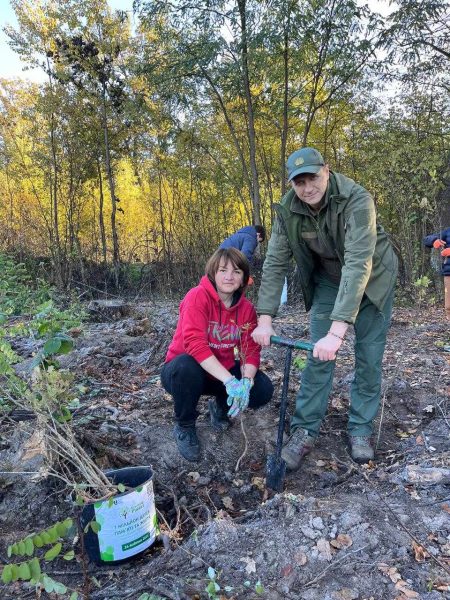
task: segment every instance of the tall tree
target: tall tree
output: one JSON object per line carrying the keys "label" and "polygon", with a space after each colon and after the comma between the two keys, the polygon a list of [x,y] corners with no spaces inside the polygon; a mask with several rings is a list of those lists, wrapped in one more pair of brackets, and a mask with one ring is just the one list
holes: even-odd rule
{"label": "tall tree", "polygon": [[113,262],[116,286],[119,282],[120,262],[119,238],[117,231],[117,211],[124,211],[118,206],[120,201],[117,196],[112,156],[111,139],[113,131],[116,136],[124,131],[120,117],[125,95],[125,78],[123,56],[126,52],[129,41],[129,28],[125,13],[111,13],[106,3],[100,0],[79,3],[77,16],[78,22],[76,28],[72,22],[71,34],[55,37],[55,51],[51,54],[55,64],[55,72],[60,81],[73,84],[78,90],[82,90],[86,99],[98,106],[103,142],[98,148],[103,148],[104,165],[111,199],[111,226]]}

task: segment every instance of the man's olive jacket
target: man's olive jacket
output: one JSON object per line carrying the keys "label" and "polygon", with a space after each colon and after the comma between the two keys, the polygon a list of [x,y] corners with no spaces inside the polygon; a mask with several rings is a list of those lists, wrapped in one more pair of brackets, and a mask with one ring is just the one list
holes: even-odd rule
{"label": "man's olive jacket", "polygon": [[[342,174],[331,172],[327,194],[326,225],[342,268],[338,294],[330,319],[354,324],[364,293],[380,311],[395,284],[398,268],[398,261],[391,244],[381,225],[377,224],[373,198],[364,188]],[[313,254],[301,236],[302,222],[310,214],[307,206],[290,190],[275,207],[276,215],[263,268],[263,275],[258,297],[257,313],[275,316],[279,306],[280,296],[290,260],[294,258],[297,265],[306,311],[311,308],[313,299],[315,262]]]}

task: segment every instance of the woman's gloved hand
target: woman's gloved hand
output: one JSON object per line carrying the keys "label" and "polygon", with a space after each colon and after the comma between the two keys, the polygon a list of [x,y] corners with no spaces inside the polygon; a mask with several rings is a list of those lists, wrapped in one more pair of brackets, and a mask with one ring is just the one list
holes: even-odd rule
{"label": "woman's gloved hand", "polygon": [[445,257],[449,257],[450,255],[450,246],[449,248],[445,248],[445,249],[441,251],[441,256],[445,258]]}
{"label": "woman's gloved hand", "polygon": [[446,244],[443,240],[439,239],[436,239],[433,243],[433,248],[438,249],[443,248]]}
{"label": "woman's gloved hand", "polygon": [[226,390],[229,395],[227,401],[227,405],[231,407],[227,414],[229,417],[234,418],[248,406],[250,391],[253,384],[252,380],[248,378],[244,378],[240,381],[233,377],[234,381],[229,379],[225,384]]}
{"label": "woman's gloved hand", "polygon": [[241,386],[242,386],[241,381],[236,378],[237,377],[232,376],[224,382],[225,388],[227,393],[229,397],[233,397],[240,394]]}
{"label": "woman's gloved hand", "polygon": [[250,391],[253,385],[253,380],[249,378],[244,378],[241,380],[242,384],[242,394],[240,399],[239,406],[241,412],[248,408]]}
{"label": "woman's gloved hand", "polygon": [[224,382],[225,387],[228,394],[227,405],[231,407],[227,414],[228,416],[233,417],[237,416],[239,413],[239,406],[240,396],[242,393],[242,383],[234,376]]}

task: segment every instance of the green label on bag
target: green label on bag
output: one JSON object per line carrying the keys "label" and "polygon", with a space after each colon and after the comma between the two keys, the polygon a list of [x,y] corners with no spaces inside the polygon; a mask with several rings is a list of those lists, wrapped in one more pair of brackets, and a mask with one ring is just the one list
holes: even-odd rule
{"label": "green label on bag", "polygon": [[123,545],[122,546],[122,550],[125,551],[135,547],[146,541],[146,540],[150,538],[150,533],[146,533],[139,538]]}
{"label": "green label on bag", "polygon": [[136,489],[127,493],[118,495],[111,499],[95,503],[95,520],[101,527],[97,535],[101,559],[106,562],[121,560],[129,557],[149,547],[154,541],[158,532],[153,486],[151,479]]}

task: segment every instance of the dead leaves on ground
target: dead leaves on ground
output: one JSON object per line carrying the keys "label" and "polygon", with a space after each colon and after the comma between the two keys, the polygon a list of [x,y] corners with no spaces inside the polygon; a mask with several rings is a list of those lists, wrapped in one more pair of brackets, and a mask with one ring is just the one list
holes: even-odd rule
{"label": "dead leaves on ground", "polygon": [[425,562],[426,558],[428,558],[430,554],[426,551],[424,547],[414,541],[412,543],[415,559],[416,561],[420,563]]}
{"label": "dead leaves on ground", "polygon": [[332,559],[332,552],[330,544],[330,542],[324,538],[320,538],[317,542],[316,547],[322,559],[329,561],[333,560]]}
{"label": "dead leaves on ground", "polygon": [[341,549],[350,547],[353,543],[353,541],[351,537],[347,534],[338,534],[336,538],[331,540],[330,543],[331,546],[337,549]]}
{"label": "dead leaves on ground", "polygon": [[[395,588],[401,593],[392,600],[399,600],[420,599],[420,594],[411,589],[408,584],[402,578],[396,567],[392,567],[384,563],[380,563],[377,565],[379,570],[395,584]],[[430,582],[430,586],[431,588],[441,592],[445,592],[450,591],[450,582],[438,579]],[[424,550],[420,545],[413,544],[415,552],[416,550],[415,546],[422,549],[419,553]]]}
{"label": "dead leaves on ground", "polygon": [[225,496],[221,498],[222,503],[227,510],[234,511],[236,510],[234,506],[232,498],[228,496]]}
{"label": "dead leaves on ground", "polygon": [[256,564],[255,560],[250,557],[243,557],[239,559],[240,562],[244,562],[245,564],[245,570],[247,574],[257,573],[256,572]]}
{"label": "dead leaves on ground", "polygon": [[305,553],[301,551],[299,551],[295,553],[293,558],[295,563],[299,566],[304,566],[308,561],[308,559]]}
{"label": "dead leaves on ground", "polygon": [[265,491],[266,484],[265,479],[266,478],[260,477],[253,477],[251,481],[252,485],[253,485],[259,490],[263,492]]}
{"label": "dead leaves on ground", "polygon": [[331,561],[333,556],[336,552],[338,550],[349,548],[353,543],[352,538],[347,534],[340,534],[335,538],[329,541],[324,538],[320,538],[316,543],[316,547],[320,555],[323,560]]}
{"label": "dead leaves on ground", "polygon": [[409,599],[420,598],[420,594],[412,590],[411,590],[407,582],[403,580],[401,576],[396,567],[391,567],[384,563],[378,563],[378,569],[395,584],[395,588],[399,591],[401,595],[396,597],[394,600],[400,600]]}

